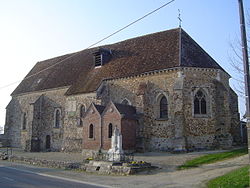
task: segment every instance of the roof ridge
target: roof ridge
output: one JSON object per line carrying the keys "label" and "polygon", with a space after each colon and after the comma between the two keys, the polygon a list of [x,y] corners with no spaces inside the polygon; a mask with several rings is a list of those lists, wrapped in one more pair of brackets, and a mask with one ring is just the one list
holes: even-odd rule
{"label": "roof ridge", "polygon": [[[213,57],[204,50],[204,48],[200,47],[202,46],[198,44],[189,34],[184,31],[186,30],[182,30],[182,36],[181,34],[182,40],[181,38],[182,42],[182,46],[181,50],[183,51],[184,46],[183,39],[184,41],[184,37],[188,37],[189,39],[190,40],[191,40],[193,45],[199,49],[197,50],[196,49],[196,54],[198,50],[200,50],[200,53],[205,57],[203,58],[207,57],[206,61],[204,58],[202,62],[204,62],[208,63],[207,66],[208,67],[201,67],[206,65],[201,64],[203,65],[199,66],[202,68],[215,68],[223,70],[224,72],[230,76],[229,73],[227,73]],[[183,67],[185,66],[183,60],[182,58],[180,66]],[[197,67],[199,67],[198,63],[196,66]],[[180,57],[183,58],[183,56]]]}
{"label": "roof ridge", "polygon": [[[152,33],[111,44],[95,47],[77,52],[65,55],[49,59],[36,64],[31,71],[36,72],[49,66],[55,64],[62,59],[62,63],[51,70],[46,70],[31,78],[28,78],[22,81],[14,91],[12,95],[49,89],[66,86],[71,86],[64,95],[71,95],[96,91],[102,80],[108,79],[127,77],[138,75],[143,73],[150,72],[157,70],[163,70],[176,67],[194,67],[223,69],[216,63],[209,58],[201,47],[197,47],[197,43],[181,28],[175,28],[173,29]],[[108,48],[112,50],[112,57],[109,62],[97,69],[94,66],[92,51],[97,48]],[[189,49],[189,46],[193,47],[196,50]]]}
{"label": "roof ridge", "polygon": [[[164,30],[152,33],[148,33],[143,35],[138,36],[134,36],[134,37],[123,40],[118,41],[113,43],[108,44],[104,44],[102,45],[89,48],[87,48],[77,51],[70,53],[66,53],[68,54],[61,55],[47,59],[42,60],[37,62],[37,63],[41,63],[47,61],[55,60],[56,58],[60,58],[64,56],[71,56],[71,55],[83,52],[83,51],[96,49],[98,48],[107,47],[111,45],[115,45],[120,43],[125,42],[136,39],[142,38],[144,37],[153,35],[166,32],[169,32],[180,29],[178,28],[171,28],[173,29]],[[66,58],[68,57],[64,57]]]}

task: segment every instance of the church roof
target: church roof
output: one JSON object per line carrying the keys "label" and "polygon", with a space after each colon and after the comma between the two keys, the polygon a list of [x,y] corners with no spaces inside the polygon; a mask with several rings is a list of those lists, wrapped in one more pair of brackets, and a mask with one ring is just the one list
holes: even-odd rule
{"label": "church roof", "polygon": [[[38,62],[13,92],[12,95],[16,95],[24,93],[69,86],[70,87],[66,93],[68,95],[92,92],[97,90],[103,80],[110,79],[119,78],[138,75],[146,72],[177,67],[195,67],[220,69],[224,71],[221,66],[214,61],[183,29],[178,28],[130,39],[117,43],[89,49]],[[99,48],[111,50],[112,55],[108,62],[99,68],[95,68],[95,64],[93,60],[93,55]],[[44,69],[46,71],[40,71]],[[51,68],[47,67],[54,66]]]}
{"label": "church roof", "polygon": [[115,107],[116,107],[120,114],[127,118],[135,118],[136,111],[135,107],[128,105],[116,103],[114,103]]}
{"label": "church roof", "polygon": [[105,106],[99,105],[93,103],[93,104],[99,113],[100,114],[102,114],[105,108]]}

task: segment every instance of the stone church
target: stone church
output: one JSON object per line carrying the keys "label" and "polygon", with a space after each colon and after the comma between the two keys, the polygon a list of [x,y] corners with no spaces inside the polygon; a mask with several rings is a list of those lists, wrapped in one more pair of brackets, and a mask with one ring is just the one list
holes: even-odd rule
{"label": "stone church", "polygon": [[239,122],[237,95],[229,86],[230,75],[181,28],[177,28],[134,38],[113,44],[92,48],[42,61],[37,63],[12,93],[12,99],[6,108],[6,115],[5,134],[12,146],[22,148],[28,151],[63,151],[80,152],[107,151],[110,147],[113,130],[117,127],[122,135],[122,146],[125,151],[187,151],[229,147],[239,143],[239,134],[238,130]]}

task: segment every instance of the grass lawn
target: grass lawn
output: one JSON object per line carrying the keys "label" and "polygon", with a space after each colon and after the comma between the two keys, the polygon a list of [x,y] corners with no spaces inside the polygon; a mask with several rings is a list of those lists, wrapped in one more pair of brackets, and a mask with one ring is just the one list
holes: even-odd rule
{"label": "grass lawn", "polygon": [[210,154],[205,155],[200,157],[198,157],[192,160],[190,160],[186,162],[182,165],[177,168],[179,169],[186,169],[200,166],[200,165],[212,163],[219,161],[221,161],[227,159],[236,157],[247,154],[248,152],[247,148],[242,148],[244,149],[239,149],[225,152]]}
{"label": "grass lawn", "polygon": [[249,186],[249,166],[247,166],[233,171],[224,175],[211,180],[207,183],[207,187],[210,188],[245,188]]}

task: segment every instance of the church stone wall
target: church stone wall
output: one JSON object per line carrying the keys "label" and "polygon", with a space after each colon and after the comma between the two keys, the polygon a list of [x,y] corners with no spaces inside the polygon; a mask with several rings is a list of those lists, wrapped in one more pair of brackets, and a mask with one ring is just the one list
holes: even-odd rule
{"label": "church stone wall", "polygon": [[21,147],[21,117],[22,113],[21,111],[19,101],[14,98],[12,98],[12,99],[6,108],[6,119],[4,129],[4,134],[6,138],[7,139],[9,140],[9,144],[13,147]]}
{"label": "church stone wall", "polygon": [[[6,122],[6,134],[8,138],[11,138],[14,146],[20,147],[27,150],[31,150],[32,129],[32,125],[34,124],[34,114],[35,114],[33,105],[36,101],[41,95],[45,96],[55,103],[59,106],[61,106],[62,116],[61,121],[61,125],[63,125],[64,109],[66,98],[64,95],[68,88],[56,88],[58,89],[48,90],[37,92],[29,93],[12,97],[12,101],[16,102],[12,105],[7,106],[7,118],[10,120]],[[43,115],[42,119],[45,121],[41,127],[47,126],[51,130],[54,124],[54,110],[49,113],[47,108],[46,110],[46,106],[41,106],[41,112]],[[58,132],[63,132],[63,126],[57,130],[52,130],[51,141],[51,150],[60,150],[61,146],[62,140],[59,141]],[[26,129],[22,131],[22,117],[23,113],[27,113],[27,120]],[[46,141],[42,140],[41,139],[41,143]],[[44,130],[36,130],[41,132]],[[10,129],[16,129],[14,131]],[[8,114],[12,114],[11,116]]]}
{"label": "church stone wall", "polygon": [[[225,73],[219,70],[212,69],[192,68],[179,69],[164,71],[157,73],[153,73],[131,78],[111,80],[107,81],[105,87],[106,91],[103,97],[103,104],[108,102],[104,100],[110,99],[117,103],[121,103],[124,98],[128,99],[137,110],[139,118],[139,126],[137,134],[137,138],[142,138],[139,145],[143,145],[145,150],[159,150],[164,151],[190,149],[188,150],[231,146],[233,141],[231,128],[236,126],[239,121],[237,114],[237,98],[230,96],[231,89],[228,82],[229,76]],[[195,91],[201,87],[207,94],[207,98],[208,112],[206,116],[200,117],[194,116],[193,109],[193,99]],[[158,98],[162,95],[166,96],[168,100],[169,112],[167,119],[160,119],[157,109],[159,109],[159,103]]]}
{"label": "church stone wall", "polygon": [[242,142],[242,139],[240,129],[240,115],[238,109],[238,97],[236,93],[231,89],[230,90],[229,105],[231,117],[231,126],[230,133],[232,134],[233,138],[233,144],[238,145]]}
{"label": "church stone wall", "polygon": [[[39,134],[41,141],[41,148],[44,149],[46,135],[51,135],[51,146],[52,150],[74,151],[81,151],[84,145],[84,139],[88,139],[87,128],[85,131],[80,119],[80,106],[84,105],[86,110],[92,102],[106,106],[111,99],[115,103],[121,103],[124,99],[128,100],[131,104],[136,107],[138,126],[136,130],[136,149],[144,151],[167,151],[189,149],[189,150],[231,146],[233,142],[237,143],[238,135],[237,131],[239,120],[237,100],[237,96],[231,89],[228,82],[229,76],[222,71],[213,69],[191,68],[177,68],[128,78],[103,81],[101,85],[97,91],[92,93],[69,96],[64,95],[68,88],[55,89],[39,92],[30,93],[18,96],[14,96],[11,102],[7,107],[6,111],[7,115],[6,120],[5,131],[11,140],[11,144],[18,147],[20,146],[24,149],[30,150],[32,136]],[[193,98],[198,88],[201,88],[206,92],[208,111],[207,115],[198,117],[193,114]],[[49,99],[43,106],[44,111],[42,116],[43,120],[43,129],[39,129],[39,125],[35,125],[34,120],[38,121],[37,116],[37,112],[39,105],[35,103],[42,94]],[[166,97],[168,101],[168,118],[159,118],[159,101],[162,96]],[[52,114],[55,108],[60,108],[62,116],[60,128],[53,128],[54,122],[54,114]],[[25,131],[21,129],[22,115],[25,111],[27,114],[27,127]],[[108,148],[110,142],[108,141],[104,148]],[[32,125],[37,129],[35,133],[32,129]],[[89,143],[86,149],[92,149]]]}
{"label": "church stone wall", "polygon": [[84,94],[78,95],[68,96],[66,100],[66,115],[64,121],[64,135],[63,150],[66,151],[74,152],[78,152],[82,151],[83,139],[83,126],[81,125],[80,114],[80,109],[81,105],[84,105],[85,109],[86,110],[90,105],[93,101],[96,104],[100,104],[100,99],[99,101],[96,97],[96,93],[87,93],[89,94]]}
{"label": "church stone wall", "polygon": [[139,126],[137,134],[137,137],[142,139],[138,140],[142,143],[137,144],[142,146],[147,150],[168,150],[173,147],[173,138],[175,133],[174,118],[174,110],[169,110],[169,119],[158,119],[158,111],[157,96],[164,94],[168,99],[169,105],[169,109],[178,108],[179,104],[175,104],[173,97],[173,86],[175,82],[175,78],[177,77],[177,71],[171,70],[172,71],[163,72],[156,74],[149,74],[132,78],[112,80],[107,82],[107,87],[109,97],[105,97],[112,99],[112,101],[117,103],[121,103],[124,98],[128,99],[131,103],[136,108],[138,115],[142,114],[139,120]]}
{"label": "church stone wall", "polygon": [[[185,122],[185,133],[187,141],[187,149],[191,150],[194,149],[200,149],[220,147],[224,148],[232,146],[233,138],[231,132],[231,128],[236,126],[239,121],[238,115],[237,98],[230,98],[231,89],[228,82],[229,76],[221,71],[216,71],[209,69],[190,69],[184,70],[185,80],[183,94]],[[193,112],[193,103],[192,99],[197,88],[202,88],[207,94],[207,115],[198,117],[195,116]],[[230,104],[233,105],[230,111]],[[234,118],[234,121],[231,119]]]}
{"label": "church stone wall", "polygon": [[[213,83],[217,75],[217,71],[207,71],[199,69],[192,69],[194,70],[185,71],[184,96],[185,106],[184,110],[185,120],[185,131],[187,142],[187,147],[189,150],[196,149],[194,148],[200,149],[213,146],[215,130],[216,118],[215,113],[216,109],[215,102],[215,86]],[[202,88],[206,92],[207,106],[207,115],[195,117],[193,110],[193,100],[196,90]]]}

